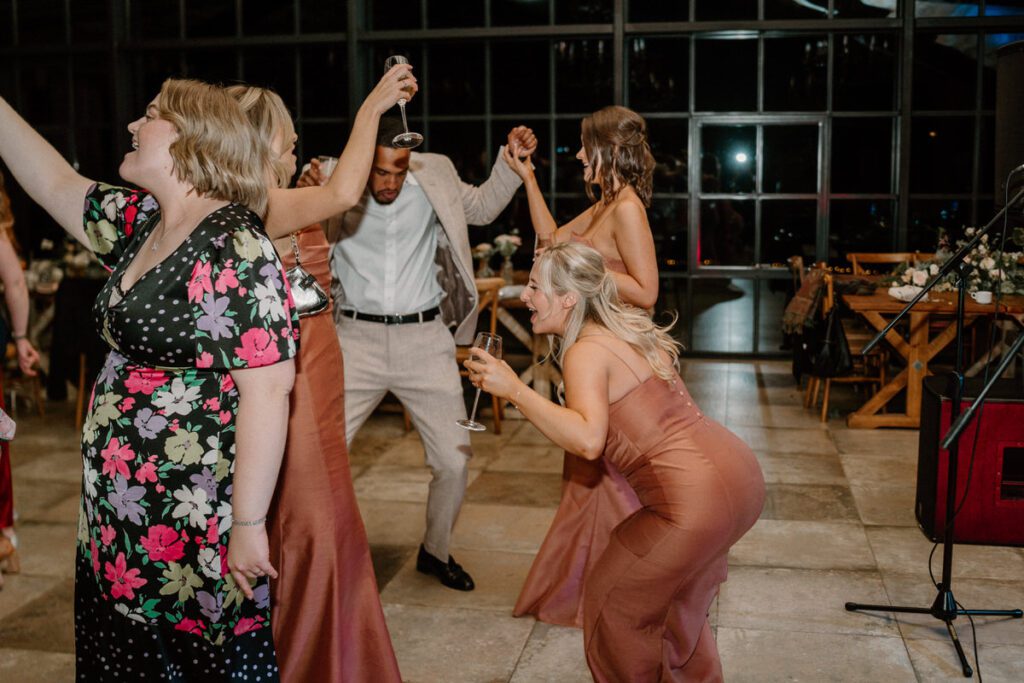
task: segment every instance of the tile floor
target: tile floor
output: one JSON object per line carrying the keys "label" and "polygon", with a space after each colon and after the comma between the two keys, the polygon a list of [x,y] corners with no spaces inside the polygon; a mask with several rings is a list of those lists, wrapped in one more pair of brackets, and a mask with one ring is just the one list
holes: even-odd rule
{"label": "tile floor", "polygon": [[[753,446],[765,470],[769,493],[762,520],[732,551],[730,576],[712,613],[728,681],[904,681],[963,680],[940,623],[929,618],[845,612],[846,600],[927,606],[932,598],[926,563],[931,546],[915,527],[913,514],[916,431],[849,431],[837,416],[825,425],[803,409],[785,363],[686,362],[684,378],[708,414],[725,423]],[[413,559],[422,530],[427,476],[417,435],[403,433],[400,418],[381,414],[368,423],[353,448],[352,463],[391,634],[407,682],[512,681],[516,683],[589,681],[578,631],[510,617],[511,607],[558,502],[561,454],[527,423],[509,420],[501,437],[490,432],[475,436],[470,486],[456,531],[453,553],[473,574],[479,588],[469,595],[451,591],[415,572]],[[9,576],[0,596],[0,682],[27,683],[73,680],[72,562],[79,473],[77,441],[66,406],[53,406],[47,419],[24,417],[18,431],[14,471],[24,572]],[[1024,607],[1024,549],[957,546],[955,564],[957,597],[969,607]],[[982,674],[989,681],[1024,681],[1024,620],[977,619]],[[836,413],[855,404],[857,397],[839,390]],[[968,649],[974,641],[965,621],[959,631]]]}

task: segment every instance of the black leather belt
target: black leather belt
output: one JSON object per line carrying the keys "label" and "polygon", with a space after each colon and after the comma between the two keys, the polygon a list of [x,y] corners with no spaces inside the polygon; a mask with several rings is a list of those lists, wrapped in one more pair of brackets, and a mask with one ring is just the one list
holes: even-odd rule
{"label": "black leather belt", "polygon": [[440,313],[439,307],[435,307],[421,312],[402,315],[383,315],[363,313],[352,310],[341,310],[342,315],[353,319],[389,325],[396,325],[412,323],[421,323],[431,321],[438,317]]}

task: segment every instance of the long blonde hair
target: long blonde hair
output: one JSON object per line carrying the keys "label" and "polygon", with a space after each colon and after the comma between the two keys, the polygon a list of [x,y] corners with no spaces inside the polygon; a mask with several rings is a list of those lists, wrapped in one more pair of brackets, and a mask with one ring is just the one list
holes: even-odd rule
{"label": "long blonde hair", "polygon": [[[607,205],[617,196],[616,179],[621,186],[631,185],[645,206],[649,206],[652,194],[655,161],[649,145],[646,123],[642,116],[625,107],[613,105],[601,109],[583,119],[581,135],[583,147],[601,190],[601,202]],[[590,201],[597,201],[590,183],[585,188]]]}
{"label": "long blonde hair", "polygon": [[[678,358],[681,345],[668,334],[674,322],[664,327],[656,325],[645,311],[623,302],[619,297],[613,277],[605,268],[602,255],[593,248],[577,242],[565,242],[549,248],[537,259],[538,287],[548,298],[574,293],[578,299],[567,317],[565,332],[561,339],[551,336],[552,352],[560,363],[564,363],[564,356],[576,341],[583,326],[588,322],[600,325],[625,342],[646,359],[655,374],[669,381],[678,367]],[[668,354],[670,361],[666,364],[662,354]]]}
{"label": "long blonde hair", "polygon": [[268,194],[265,170],[270,152],[244,114],[237,101],[219,87],[199,81],[186,79],[168,79],[162,84],[158,104],[159,116],[172,123],[177,131],[177,139],[168,147],[177,179],[192,185],[200,196],[242,204],[263,218],[267,210]]}
{"label": "long blonde hair", "polygon": [[291,181],[292,171],[281,159],[274,148],[275,137],[282,134],[287,142],[295,133],[292,117],[283,101],[276,92],[262,87],[245,85],[233,85],[226,88],[226,92],[237,101],[269,151],[269,170],[275,184],[280,188],[287,188]]}

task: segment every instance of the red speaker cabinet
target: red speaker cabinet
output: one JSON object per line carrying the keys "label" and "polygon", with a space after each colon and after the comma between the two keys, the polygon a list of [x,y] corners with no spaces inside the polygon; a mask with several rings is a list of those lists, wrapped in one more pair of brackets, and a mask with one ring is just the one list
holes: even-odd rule
{"label": "red speaker cabinet", "polygon": [[[961,435],[957,469],[956,502],[964,501],[954,525],[954,542],[989,545],[1024,546],[1024,390],[1019,380],[1001,380],[989,394],[981,412],[982,420],[972,467],[972,449],[978,430],[977,414]],[[916,502],[916,516],[923,533],[936,543],[943,540],[945,524],[948,452],[938,447],[950,426],[951,401],[949,397],[947,378],[932,377],[925,380],[922,405]],[[980,382],[967,382],[963,410],[967,407],[981,388]]]}

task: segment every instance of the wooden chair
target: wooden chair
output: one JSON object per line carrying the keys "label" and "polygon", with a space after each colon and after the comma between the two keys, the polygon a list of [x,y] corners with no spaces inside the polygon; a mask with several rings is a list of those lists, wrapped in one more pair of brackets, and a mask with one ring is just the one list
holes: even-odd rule
{"label": "wooden chair", "polygon": [[867,265],[885,265],[890,268],[902,263],[910,263],[933,259],[935,254],[919,252],[894,252],[892,253],[848,253],[846,257],[851,264],[854,275],[865,275],[870,273],[862,266]]}
{"label": "wooden chair", "polygon": [[[863,346],[875,336],[867,327],[843,321],[843,330],[855,365],[850,374],[845,376],[821,378],[812,375],[805,395],[805,408],[816,407],[820,387],[824,384],[823,398],[821,412],[821,421],[826,423],[827,419],[831,387],[832,383],[847,384],[869,384],[873,393],[886,384],[886,369],[888,362],[888,350],[877,347],[867,354],[863,354]],[[836,305],[834,293],[832,274],[826,273],[824,277],[826,293],[822,300],[822,319],[826,318],[832,307]]]}
{"label": "wooden chair", "polygon": [[[500,289],[506,284],[503,278],[497,277],[490,278],[477,278],[475,281],[478,294],[478,311],[482,316],[487,310],[488,318],[488,331],[494,335],[497,330],[499,295]],[[501,434],[501,421],[504,416],[504,406],[502,401],[495,396],[491,396],[494,421],[494,434]],[[456,346],[456,360],[462,377],[468,377],[468,371],[463,368],[463,362],[471,357],[470,350],[472,346]],[[412,427],[410,417],[403,407],[403,414],[406,431],[410,431]]]}

